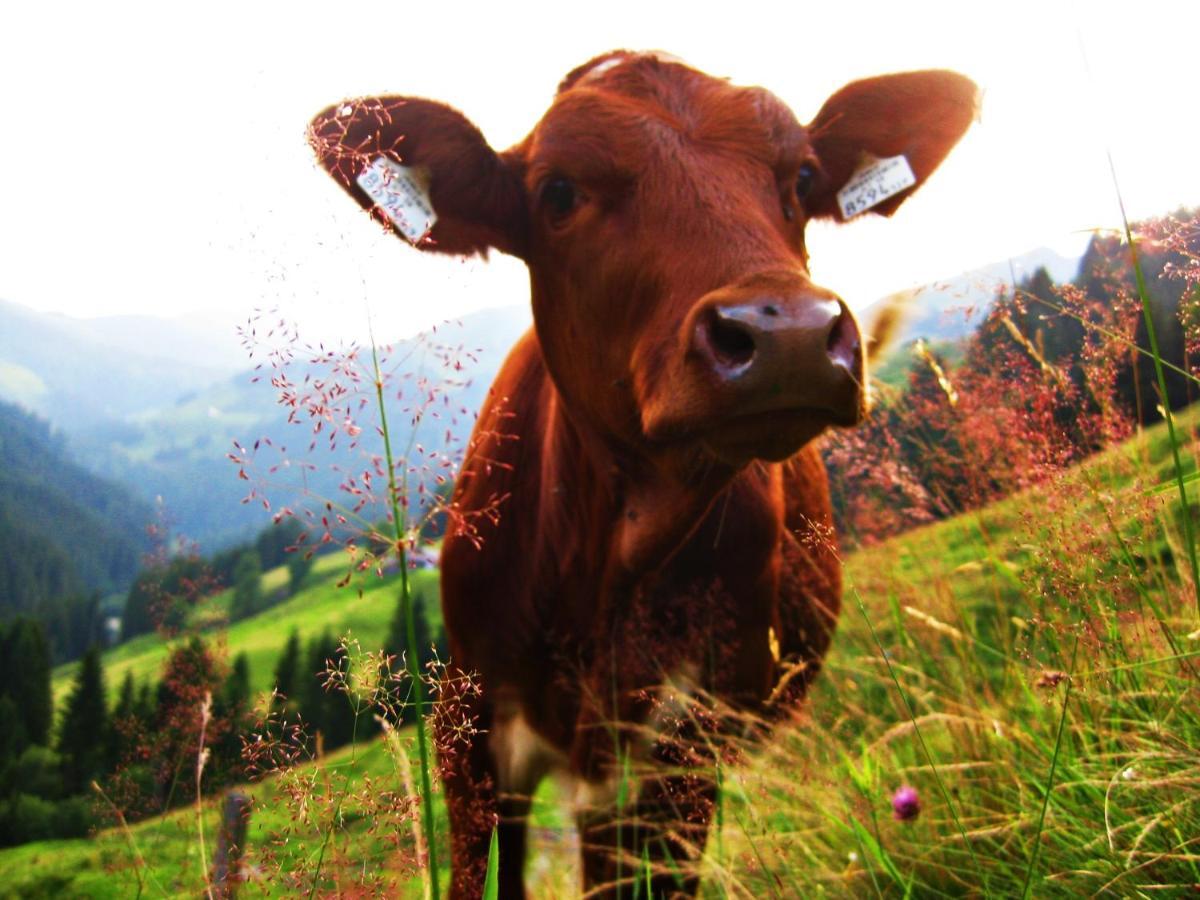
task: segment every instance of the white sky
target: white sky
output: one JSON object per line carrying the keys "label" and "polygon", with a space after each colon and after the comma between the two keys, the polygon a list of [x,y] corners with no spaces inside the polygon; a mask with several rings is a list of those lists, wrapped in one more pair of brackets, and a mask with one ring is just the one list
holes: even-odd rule
{"label": "white sky", "polygon": [[1077,252],[1087,229],[1119,223],[1104,150],[1111,145],[1129,212],[1136,218],[1200,203],[1195,67],[1200,2],[919,2],[658,4],[653,2],[348,4],[202,2],[196,4],[6,3],[0,25],[0,298],[80,316],[135,312],[171,315],[197,311],[235,326],[256,306],[280,306],[311,338],[362,333],[369,302],[379,336],[390,338],[475,309],[520,302],[527,296],[523,266],[496,254],[488,264],[422,256],[381,231],[313,164],[302,134],[310,115],[345,96],[386,92],[435,97],[463,109],[499,149],[519,140],[544,110],[560,77],[584,59],[613,47],[666,49],[709,73],[771,88],[806,121],[832,91],[853,78],[909,68],[949,67],[970,75],[985,89],[983,118],[926,188],[894,217],[810,232],[814,278],[860,307],[887,293],[1044,245]]}

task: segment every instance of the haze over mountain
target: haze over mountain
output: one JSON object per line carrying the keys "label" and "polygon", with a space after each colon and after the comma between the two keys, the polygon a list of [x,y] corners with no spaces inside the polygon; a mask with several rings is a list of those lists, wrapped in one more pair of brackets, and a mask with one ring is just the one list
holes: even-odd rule
{"label": "haze over mountain", "polygon": [[39,414],[70,433],[173,403],[178,397],[245,368],[246,356],[239,346],[233,324],[217,325],[197,316],[175,319],[142,316],[118,316],[82,319],[40,312],[0,299],[0,396]]}
{"label": "haze over mountain", "polygon": [[[208,551],[245,537],[270,520],[261,502],[242,504],[250,487],[227,458],[236,441],[249,448],[259,441],[256,470],[249,473],[270,500],[272,510],[347,498],[340,485],[370,465],[370,454],[378,452],[373,399],[354,414],[364,431],[357,448],[343,437],[329,450],[327,425],[311,451],[313,420],[301,409],[298,424],[290,424],[268,367],[254,375],[231,324],[227,326],[201,320],[128,316],[83,320],[40,313],[0,301],[0,395],[43,415],[64,432],[74,457],[91,470],[129,486],[147,502],[161,497],[176,528]],[[435,335],[398,342],[391,350],[390,384],[406,396],[392,402],[392,425],[402,444],[425,448],[464,447],[478,410],[505,354],[531,321],[527,305],[485,310],[441,327]],[[970,332],[1000,288],[1045,266],[1058,282],[1072,279],[1080,262],[1044,248],[909,292],[908,315],[897,338],[899,346],[919,337],[953,340]],[[346,377],[310,360],[315,353],[297,352],[288,377],[299,386]],[[421,378],[437,393],[437,405],[414,435],[410,433],[411,399]],[[868,324],[882,301],[861,313]]]}
{"label": "haze over mountain", "polygon": [[12,404],[0,402],[0,546],[4,547],[0,567],[0,621],[15,612],[41,613],[43,606],[73,594],[95,591],[103,594],[124,589],[136,573],[148,544],[145,529],[153,517],[152,509],[125,486],[100,478],[69,459],[61,434],[53,433],[46,422]]}
{"label": "haze over mountain", "polygon": [[[368,375],[369,351],[360,350],[350,366],[343,362],[350,350],[336,354],[333,362],[311,362],[317,354],[298,350],[286,373],[300,395],[320,384],[362,391],[349,403],[354,420],[363,430],[356,448],[348,436],[340,434],[331,450],[329,421],[314,435],[314,420],[303,403],[289,424],[290,407],[281,403],[281,389],[269,383],[276,372],[267,365],[257,372],[245,370],[152,410],[75,429],[71,441],[83,458],[106,476],[135,484],[144,496],[161,496],[178,529],[208,550],[243,537],[271,521],[261,502],[242,504],[251,484],[257,485],[275,508],[319,505],[325,499],[352,505],[354,501],[340,487],[348,477],[371,467],[371,454],[383,452],[376,429],[377,414],[369,379],[355,383],[351,370],[361,377]],[[523,306],[481,311],[383,350],[391,423],[398,454],[411,445],[428,449],[465,446],[480,406],[504,356],[529,324],[529,310]],[[244,481],[228,458],[236,440],[249,449],[258,441],[257,462]],[[414,435],[411,429],[414,402],[427,400],[432,391],[436,400]]]}
{"label": "haze over mountain", "polygon": [[[1022,255],[928,284],[913,291],[903,292],[901,301],[904,312],[899,331],[892,336],[893,346],[901,347],[920,337],[928,341],[957,340],[970,334],[984,317],[998,290],[1018,284],[1041,268],[1045,268],[1056,283],[1070,282],[1079,273],[1080,257],[1066,258],[1047,248],[1038,248]],[[860,313],[861,322],[870,323],[882,308],[895,302],[896,295],[875,302]]]}

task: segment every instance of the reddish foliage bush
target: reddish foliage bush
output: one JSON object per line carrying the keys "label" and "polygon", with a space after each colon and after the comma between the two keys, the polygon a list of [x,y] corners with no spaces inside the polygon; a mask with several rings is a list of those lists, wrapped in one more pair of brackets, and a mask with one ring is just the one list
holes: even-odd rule
{"label": "reddish foliage bush", "polygon": [[[831,433],[824,448],[842,532],[853,543],[871,543],[923,523],[962,512],[1041,483],[1086,456],[1129,436],[1135,423],[1159,420],[1161,404],[1129,248],[1117,238],[1097,235],[1090,244],[1074,284],[1054,285],[1042,270],[1013,292],[1003,291],[965,344],[962,362],[953,366],[918,342],[906,385],[900,390],[880,388],[870,423],[857,431]],[[1200,345],[1200,215],[1188,213],[1139,225],[1138,256],[1147,280],[1158,345],[1168,367],[1167,394],[1173,409],[1197,397],[1194,380],[1170,369],[1170,365],[1194,375],[1196,350]]]}

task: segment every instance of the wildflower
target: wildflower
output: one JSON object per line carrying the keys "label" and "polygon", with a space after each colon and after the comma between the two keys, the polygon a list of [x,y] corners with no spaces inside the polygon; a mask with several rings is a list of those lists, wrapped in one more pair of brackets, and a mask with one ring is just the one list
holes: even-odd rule
{"label": "wildflower", "polygon": [[913,787],[906,785],[898,789],[892,797],[893,816],[898,821],[910,821],[916,818],[920,812],[920,801],[918,791]]}
{"label": "wildflower", "polygon": [[1069,677],[1066,673],[1060,671],[1044,670],[1035,684],[1040,688],[1053,689]]}
{"label": "wildflower", "polygon": [[1136,776],[1136,771],[1134,767],[1128,767],[1122,771],[1121,776],[1125,780],[1133,780]]}

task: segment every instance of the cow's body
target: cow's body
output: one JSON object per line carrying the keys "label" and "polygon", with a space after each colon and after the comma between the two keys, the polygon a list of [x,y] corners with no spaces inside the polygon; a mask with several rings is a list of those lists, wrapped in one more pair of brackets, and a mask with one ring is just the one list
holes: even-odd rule
{"label": "cow's body", "polygon": [[[490,507],[504,496],[497,525],[479,524],[480,534],[448,536],[442,553],[443,607],[453,661],[477,674],[484,691],[471,710],[484,732],[476,752],[453,759],[448,794],[456,823],[489,822],[477,813],[493,800],[478,787],[485,774],[493,782],[508,840],[508,872],[516,868],[526,800],[550,770],[567,770],[598,789],[601,801],[583,800],[580,811],[592,883],[601,883],[615,874],[603,824],[589,824],[613,783],[611,722],[619,720],[632,736],[633,771],[641,772],[646,756],[671,755],[669,740],[655,749],[637,738],[637,728],[655,717],[655,688],[669,678],[680,689],[695,688],[758,712],[786,669],[791,674],[789,697],[797,697],[828,645],[840,603],[840,566],[827,541],[832,519],[824,469],[811,444],[785,463],[755,464],[737,473],[717,492],[671,557],[605,596],[603,586],[613,567],[609,539],[622,515],[620,464],[566,416],[542,361],[536,336],[531,332],[516,346],[496,380],[455,496],[459,516]],[[706,782],[673,797],[671,816],[644,804],[643,817],[707,823],[710,802]],[[455,834],[461,859],[484,860],[491,828],[469,826]]]}
{"label": "cow's body", "polygon": [[[567,770],[579,780],[585,888],[609,891],[644,857],[651,861],[655,894],[695,890],[693,860],[704,845],[715,789],[704,769],[733,709],[757,718],[801,697],[828,646],[840,604],[840,570],[833,548],[828,486],[812,439],[830,424],[853,425],[864,409],[862,350],[852,316],[836,296],[811,284],[803,242],[804,223],[814,216],[841,217],[832,197],[865,158],[904,155],[921,183],[964,131],[974,109],[974,85],[949,73],[919,73],[855,83],[833,97],[808,130],[762,89],[740,89],[654,55],[612,54],[568,75],[551,109],[524,143],[496,155],[458,113],[427,101],[371,100],[339,105],[316,119],[312,140],[325,166],[369,209],[352,178],[380,155],[423,168],[437,215],[432,248],[461,254],[498,246],[529,263],[535,327],[511,352],[492,388],[460,475],[442,556],[443,606],[454,670],[472,680],[451,680],[444,702],[476,730],[442,726],[439,747],[452,828],[455,895],[468,897],[479,891],[493,826],[499,816],[502,896],[521,895],[527,804],[539,780],[552,769]],[[613,811],[615,780],[622,770],[636,773],[626,809]],[[663,686],[699,701],[674,706]],[[902,193],[876,209],[891,212]]]}

